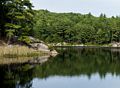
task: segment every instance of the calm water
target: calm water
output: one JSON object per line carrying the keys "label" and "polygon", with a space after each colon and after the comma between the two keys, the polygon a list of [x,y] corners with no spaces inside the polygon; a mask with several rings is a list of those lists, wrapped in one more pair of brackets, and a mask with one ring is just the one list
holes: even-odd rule
{"label": "calm water", "polygon": [[84,48],[78,47],[74,48],[66,47],[68,48],[63,47],[65,48],[57,48],[60,54],[53,58],[54,57],[50,57],[48,61],[43,64],[30,64],[26,63],[20,64],[16,64],[0,65],[0,88],[120,88],[120,49],[102,48]]}

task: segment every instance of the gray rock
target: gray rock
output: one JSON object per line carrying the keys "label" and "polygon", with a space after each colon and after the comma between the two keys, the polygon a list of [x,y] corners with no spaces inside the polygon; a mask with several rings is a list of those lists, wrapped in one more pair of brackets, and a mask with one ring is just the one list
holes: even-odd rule
{"label": "gray rock", "polygon": [[31,36],[29,36],[29,37],[31,41],[31,42],[30,46],[35,49],[40,50],[38,51],[50,52],[49,47],[42,41],[38,39]]}
{"label": "gray rock", "polygon": [[50,52],[49,48],[46,44],[42,43],[31,43],[30,45],[31,47],[40,51]]}
{"label": "gray rock", "polygon": [[44,42],[38,39],[31,36],[29,36],[29,38],[32,44],[33,43],[44,43]]}

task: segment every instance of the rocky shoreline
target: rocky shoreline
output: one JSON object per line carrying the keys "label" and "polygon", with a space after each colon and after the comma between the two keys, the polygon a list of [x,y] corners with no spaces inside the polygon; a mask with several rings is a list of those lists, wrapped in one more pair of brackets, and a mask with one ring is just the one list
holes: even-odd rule
{"label": "rocky shoreline", "polygon": [[120,48],[120,42],[115,42],[107,44],[73,44],[62,42],[64,43],[53,43],[49,44],[49,45],[57,47],[61,47],[64,46],[62,47],[68,46],[72,47],[71,46],[75,47],[73,46],[80,47],[107,47]]}

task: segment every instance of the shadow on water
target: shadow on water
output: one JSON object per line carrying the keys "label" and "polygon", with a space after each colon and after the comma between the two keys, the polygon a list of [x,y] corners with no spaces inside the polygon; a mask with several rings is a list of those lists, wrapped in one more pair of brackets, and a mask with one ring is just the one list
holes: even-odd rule
{"label": "shadow on water", "polygon": [[[56,49],[59,51],[59,55],[55,56],[57,57],[46,57],[47,59],[48,61],[43,64],[30,63],[14,64],[0,65],[0,87],[3,88],[30,88],[32,85],[32,81],[34,78],[45,79],[52,76],[69,76],[69,77],[85,75],[86,76],[90,79],[92,75],[97,74],[95,73],[99,74],[99,75],[101,79],[105,78],[108,73],[109,73],[116,76],[120,76],[120,49],[106,48],[89,48],[73,47],[75,48],[68,47],[60,48],[60,47]],[[49,58],[49,61],[48,59]]]}

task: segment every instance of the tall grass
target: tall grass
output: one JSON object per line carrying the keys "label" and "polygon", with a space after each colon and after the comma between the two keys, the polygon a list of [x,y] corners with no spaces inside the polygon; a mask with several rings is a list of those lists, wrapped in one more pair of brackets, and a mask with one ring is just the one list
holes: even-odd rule
{"label": "tall grass", "polygon": [[21,46],[17,45],[15,46],[0,46],[0,57],[21,57],[26,56],[26,57],[30,56],[41,55],[45,54],[45,52],[38,51],[31,48],[25,47],[27,46]]}

